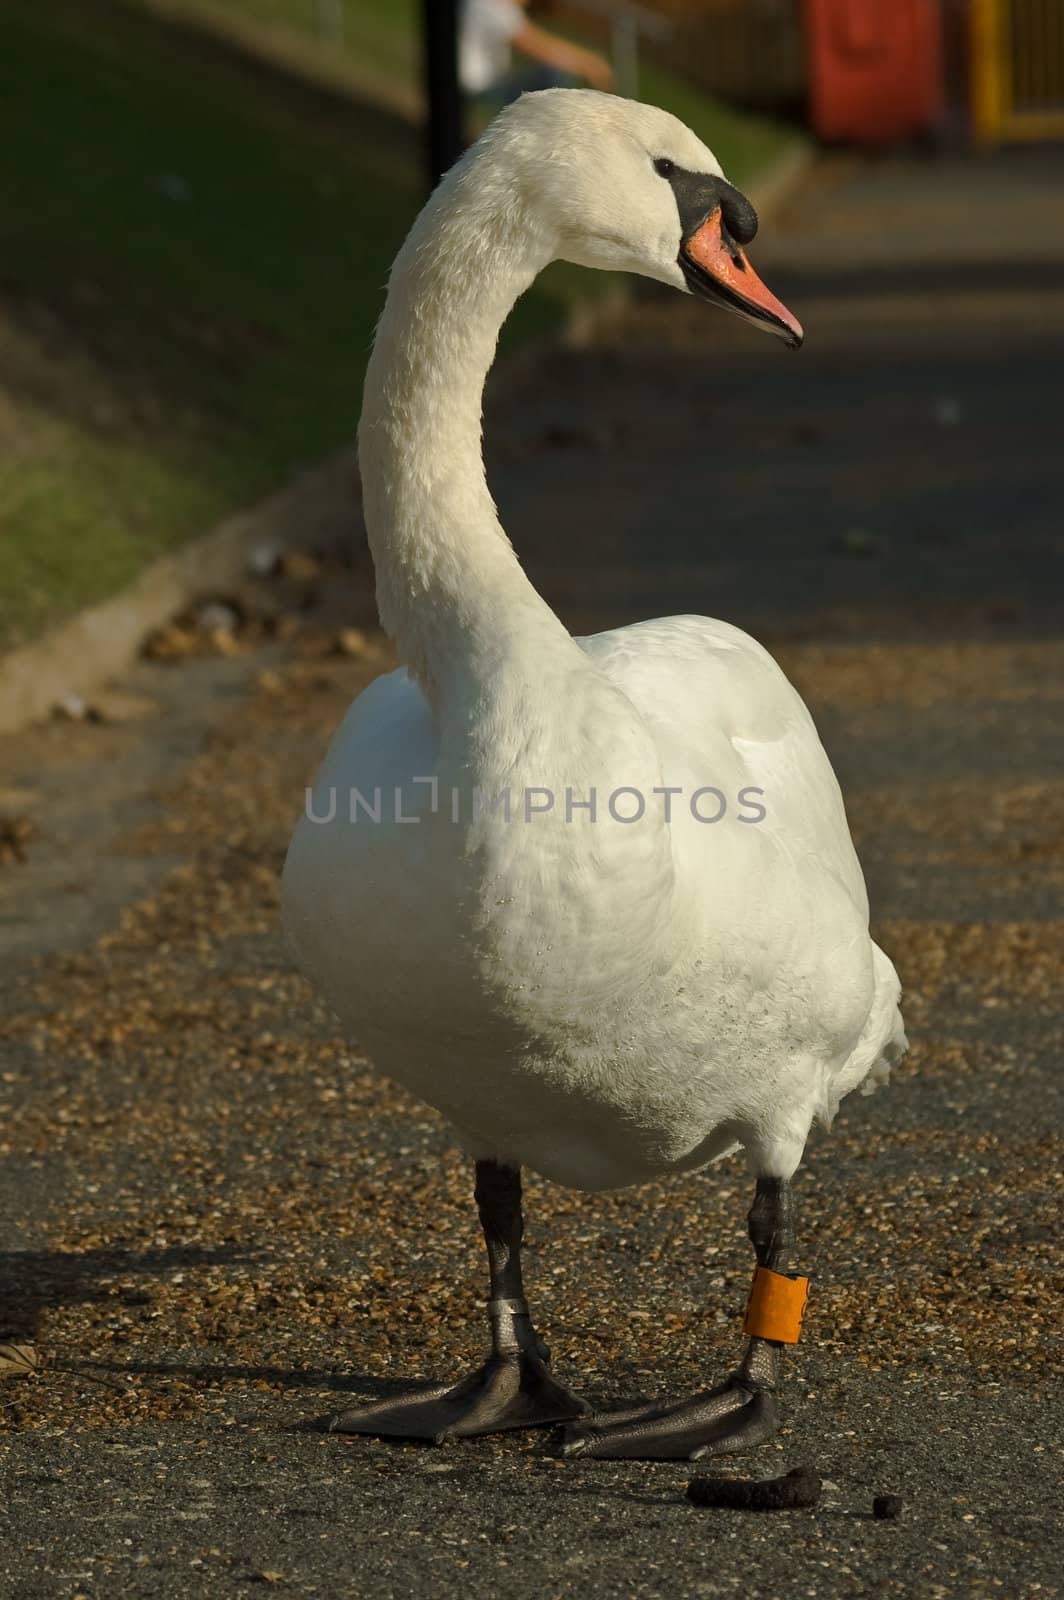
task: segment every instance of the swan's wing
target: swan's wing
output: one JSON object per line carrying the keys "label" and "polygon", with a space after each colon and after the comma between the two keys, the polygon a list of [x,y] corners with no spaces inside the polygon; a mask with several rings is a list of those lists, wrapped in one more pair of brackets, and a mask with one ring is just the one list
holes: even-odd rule
{"label": "swan's wing", "polygon": [[434,773],[437,759],[438,734],[432,711],[420,688],[403,667],[375,678],[355,699],[333,737],[316,782],[346,785],[373,785],[410,784],[411,774]]}
{"label": "swan's wing", "polygon": [[403,808],[431,803],[428,789],[413,790],[411,777],[430,777],[436,769],[438,735],[429,705],[404,668],[378,677],[355,699],[334,736],[321,766],[307,794],[306,807],[292,838],[282,878],[282,919],[289,944],[300,965],[323,983],[323,975],[333,974],[337,993],[344,980],[345,929],[353,894],[369,916],[377,900],[388,900],[392,861],[382,844],[411,830],[396,825],[394,799],[398,789],[403,795]]}
{"label": "swan's wing", "polygon": [[727,790],[730,804],[742,788],[761,790],[765,817],[759,826],[791,860],[811,857],[843,887],[856,909],[867,920],[868,905],[863,876],[854,850],[838,783],[804,702],[767,651],[741,629],[715,619],[686,615],[650,621],[584,638],[577,641],[606,676],[628,696],[656,738],[667,783],[713,785]]}

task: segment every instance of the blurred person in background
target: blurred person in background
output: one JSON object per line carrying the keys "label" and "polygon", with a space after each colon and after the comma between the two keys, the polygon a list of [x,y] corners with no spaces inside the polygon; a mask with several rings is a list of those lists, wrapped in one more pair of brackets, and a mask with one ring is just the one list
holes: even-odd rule
{"label": "blurred person in background", "polygon": [[[528,0],[461,0],[458,73],[464,94],[508,103],[526,91],[584,83],[599,90],[610,90],[613,85],[613,71],[606,57],[545,30],[527,19]],[[517,52],[524,61],[514,66],[511,52]]]}

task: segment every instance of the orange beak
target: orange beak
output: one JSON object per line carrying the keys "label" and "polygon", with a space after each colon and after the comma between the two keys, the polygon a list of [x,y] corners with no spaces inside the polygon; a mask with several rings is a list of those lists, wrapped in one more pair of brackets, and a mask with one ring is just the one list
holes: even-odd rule
{"label": "orange beak", "polygon": [[802,344],[804,336],[801,324],[754,272],[743,249],[724,231],[722,213],[719,207],[682,241],[679,262],[691,293],[715,302],[785,339],[789,346],[796,349]]}

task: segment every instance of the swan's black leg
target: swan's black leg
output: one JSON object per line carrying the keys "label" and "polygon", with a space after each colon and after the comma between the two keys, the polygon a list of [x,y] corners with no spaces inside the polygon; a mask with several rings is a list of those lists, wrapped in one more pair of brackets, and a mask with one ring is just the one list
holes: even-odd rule
{"label": "swan's black leg", "polygon": [[[771,1438],[780,1424],[774,1392],[779,1378],[781,1343],[762,1337],[749,1337],[738,1369],[721,1386],[685,1401],[593,1416],[566,1427],[562,1447],[564,1455],[610,1458],[663,1459],[693,1459],[751,1448]],[[788,1180],[761,1177],[749,1216],[749,1231],[759,1266],[782,1275],[789,1264],[794,1246],[793,1200]]]}
{"label": "swan's black leg", "polygon": [[335,1431],[441,1442],[447,1438],[553,1424],[582,1415],[589,1408],[556,1382],[549,1373],[549,1352],[535,1332],[524,1296],[521,1264],[522,1216],[520,1171],[490,1160],[476,1163],[475,1194],[486,1243],[490,1275],[491,1355],[483,1365],[454,1386],[444,1386],[345,1411],[334,1424]]}

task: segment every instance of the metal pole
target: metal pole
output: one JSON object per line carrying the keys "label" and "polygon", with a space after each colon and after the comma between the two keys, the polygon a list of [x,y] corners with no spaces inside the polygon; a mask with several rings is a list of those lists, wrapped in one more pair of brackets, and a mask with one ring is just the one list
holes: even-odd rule
{"label": "metal pole", "polygon": [[344,42],[344,17],[342,0],[318,0],[319,30],[323,37],[341,48]]}
{"label": "metal pole", "polygon": [[458,159],[464,147],[462,105],[458,76],[458,21],[460,0],[422,0],[425,87],[428,110],[428,141],[427,152],[430,186],[434,187],[443,173]]}
{"label": "metal pole", "polygon": [[611,14],[611,54],[618,94],[628,98],[637,99],[639,91],[638,50],[638,22],[636,13],[623,6]]}

